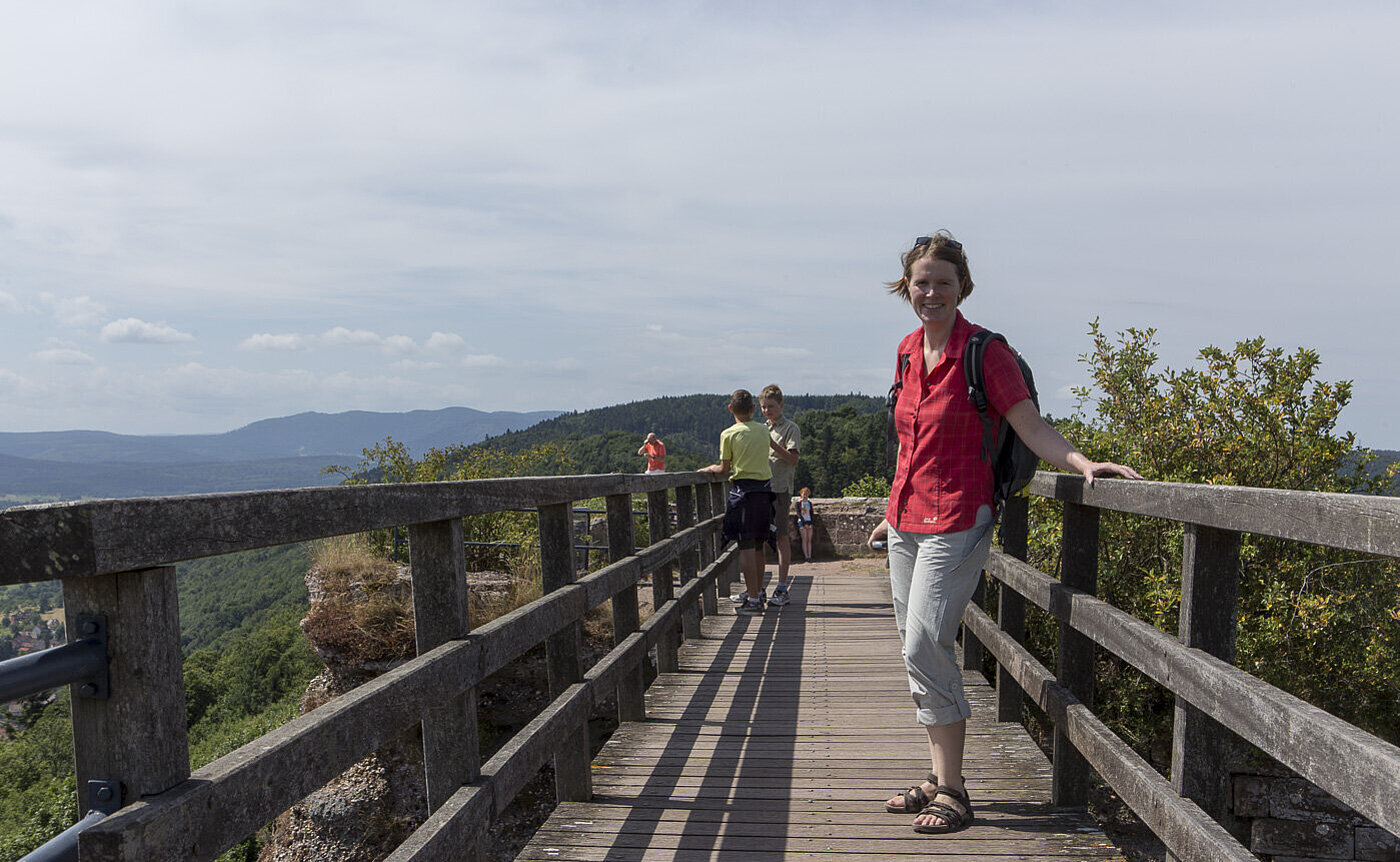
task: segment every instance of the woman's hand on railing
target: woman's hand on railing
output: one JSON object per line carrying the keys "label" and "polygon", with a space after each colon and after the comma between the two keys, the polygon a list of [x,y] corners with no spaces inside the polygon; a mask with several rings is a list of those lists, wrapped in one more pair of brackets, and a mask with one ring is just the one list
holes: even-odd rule
{"label": "woman's hand on railing", "polygon": [[1112,462],[1092,462],[1080,452],[1074,451],[1070,455],[1068,459],[1070,466],[1082,474],[1088,485],[1093,486],[1095,477],[1110,477],[1115,476],[1123,478],[1142,480],[1144,477],[1131,468]]}

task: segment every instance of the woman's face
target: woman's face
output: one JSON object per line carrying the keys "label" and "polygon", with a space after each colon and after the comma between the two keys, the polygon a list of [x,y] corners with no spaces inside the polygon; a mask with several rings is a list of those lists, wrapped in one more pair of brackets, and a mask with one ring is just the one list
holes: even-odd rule
{"label": "woman's face", "polygon": [[909,298],[915,313],[926,326],[949,324],[955,317],[961,294],[961,287],[956,268],[952,262],[931,257],[924,257],[914,263],[911,269],[909,284]]}

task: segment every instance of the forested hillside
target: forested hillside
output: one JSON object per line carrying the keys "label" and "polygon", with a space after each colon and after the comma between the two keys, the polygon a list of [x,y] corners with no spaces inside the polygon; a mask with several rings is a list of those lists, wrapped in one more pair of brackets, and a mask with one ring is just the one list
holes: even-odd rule
{"label": "forested hillside", "polygon": [[[516,453],[547,442],[562,445],[580,473],[617,472],[641,472],[645,461],[635,454],[647,432],[655,431],[667,444],[667,469],[674,471],[694,469],[716,461],[719,433],[733,421],[727,411],[728,395],[703,394],[666,397],[561,415],[520,431],[489,438],[474,446]],[[804,435],[797,476],[798,485],[810,485],[817,496],[837,496],[848,485],[866,475],[883,475],[884,432],[883,399],[860,395],[790,395],[785,397],[785,415],[798,423]]]}
{"label": "forested hillside", "polygon": [[308,550],[303,543],[253,550],[177,564],[177,574],[182,643],[187,654],[200,649],[219,649],[231,638],[245,636],[284,610],[293,609],[299,614],[305,612],[308,600],[305,578],[309,562]]}

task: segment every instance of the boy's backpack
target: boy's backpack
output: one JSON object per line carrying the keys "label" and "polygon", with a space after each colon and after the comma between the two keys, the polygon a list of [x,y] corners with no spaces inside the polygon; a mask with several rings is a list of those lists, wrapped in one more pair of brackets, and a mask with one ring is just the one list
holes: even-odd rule
{"label": "boy's backpack", "polygon": [[[1004,501],[1024,489],[1034,475],[1040,459],[1019,437],[1009,423],[1003,419],[996,440],[992,440],[992,422],[988,409],[983,365],[986,346],[990,341],[998,340],[1010,347],[1004,336],[986,329],[980,329],[970,336],[965,348],[963,367],[969,396],[978,412],[983,424],[982,459],[991,461],[993,473],[993,508],[999,512]],[[887,467],[896,465],[898,443],[894,420],[894,409],[902,384],[903,375],[909,363],[909,354],[899,354],[899,371],[887,399],[888,416],[887,429]],[[1011,348],[1022,374],[1033,404],[1039,409],[1038,396],[1031,369],[1020,353]]]}

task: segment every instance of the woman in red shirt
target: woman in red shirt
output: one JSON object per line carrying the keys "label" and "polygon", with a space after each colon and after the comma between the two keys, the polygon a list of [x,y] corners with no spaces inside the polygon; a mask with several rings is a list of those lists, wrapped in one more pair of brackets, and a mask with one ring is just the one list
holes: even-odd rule
{"label": "woman in red shirt", "polygon": [[[970,714],[954,649],[960,618],[979,580],[989,550],[994,519],[992,468],[982,456],[982,422],[968,395],[962,366],[964,346],[977,327],[964,318],[958,308],[974,287],[962,245],[944,230],[920,239],[902,256],[903,276],[886,287],[910,304],[921,324],[899,344],[898,353],[909,358],[896,366],[902,384],[894,410],[900,449],[885,520],[871,533],[871,543],[887,538],[894,608],[918,721],[928,732],[931,768],[928,780],[886,801],[888,812],[915,814],[915,831],[943,833],[963,830],[974,818],[961,772],[967,719]],[[1083,475],[1091,485],[1096,476],[1142,477],[1130,468],[1108,462],[1092,462],[1074,448],[1038,414],[1011,350],[1002,341],[991,341],[984,356],[984,376],[994,424],[1007,420],[1031,450],[1055,467]]]}

